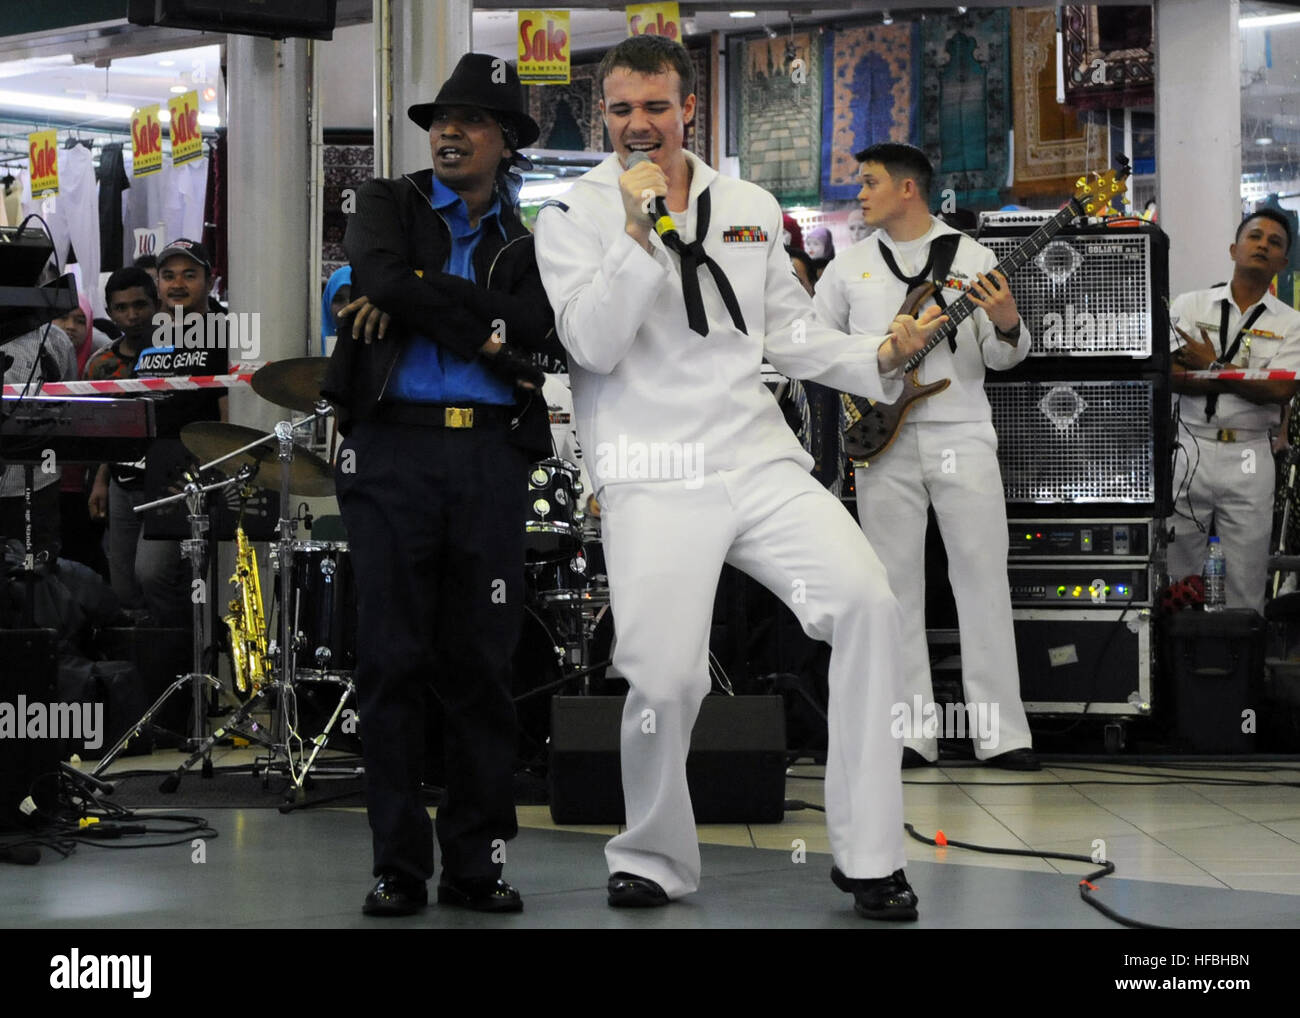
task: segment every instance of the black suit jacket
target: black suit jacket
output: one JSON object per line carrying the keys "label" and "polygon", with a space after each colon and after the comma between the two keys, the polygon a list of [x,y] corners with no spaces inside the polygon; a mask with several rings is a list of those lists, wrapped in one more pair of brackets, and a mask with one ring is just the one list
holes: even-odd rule
{"label": "black suit jacket", "polygon": [[[384,340],[367,344],[344,329],[337,341],[321,392],[338,407],[340,429],[346,434],[353,422],[371,417],[386,389],[393,369],[411,334],[424,334],[461,357],[472,358],[503,321],[506,341],[513,349],[549,358],[564,356],[555,332],[553,313],[537,269],[532,236],[504,202],[499,216],[506,235],[486,229],[473,254],[477,283],[441,271],[451,251],[451,230],[430,203],[432,169],[398,178],[372,180],[358,191],[356,211],[349,218],[343,245],[353,270],[352,294],[366,297],[393,318]],[[535,459],[552,454],[548,413],[542,393],[516,389],[516,420],[509,439]]]}

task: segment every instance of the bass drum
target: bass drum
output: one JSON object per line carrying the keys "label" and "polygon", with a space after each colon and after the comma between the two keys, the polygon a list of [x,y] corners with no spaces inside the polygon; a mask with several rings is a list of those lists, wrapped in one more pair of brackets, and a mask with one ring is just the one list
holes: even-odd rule
{"label": "bass drum", "polygon": [[[575,695],[584,691],[583,678],[562,681],[564,674],[580,670],[580,666],[563,660],[564,630],[573,613],[540,610],[530,607],[526,609],[520,638],[513,660],[513,691],[520,735],[518,752],[521,763],[527,766],[545,766],[551,729],[551,698],[556,695]],[[619,695],[627,691],[624,680],[607,677],[606,670],[612,654],[614,630],[612,612],[605,606],[596,609],[590,618],[579,618],[578,623],[588,628],[587,655],[589,665],[598,666],[590,674],[588,687],[593,695]]]}

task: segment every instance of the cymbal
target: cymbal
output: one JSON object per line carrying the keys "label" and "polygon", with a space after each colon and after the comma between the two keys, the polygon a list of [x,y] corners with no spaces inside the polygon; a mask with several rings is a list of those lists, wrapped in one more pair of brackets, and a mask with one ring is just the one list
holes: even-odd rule
{"label": "cymbal", "polygon": [[314,411],[316,402],[321,398],[320,393],[329,359],[325,357],[306,357],[275,361],[267,364],[254,373],[250,382],[254,392],[275,405],[304,412]]}
{"label": "cymbal", "polygon": [[[181,430],[181,442],[205,464],[264,436],[258,429],[221,422],[204,421],[187,424]],[[333,470],[324,460],[304,447],[295,444],[289,482],[291,494],[312,497],[334,495]],[[251,482],[277,492],[280,488],[280,465],[277,440],[271,436],[261,445],[222,462],[215,468],[228,477],[234,476],[244,464],[251,464],[258,467]]]}

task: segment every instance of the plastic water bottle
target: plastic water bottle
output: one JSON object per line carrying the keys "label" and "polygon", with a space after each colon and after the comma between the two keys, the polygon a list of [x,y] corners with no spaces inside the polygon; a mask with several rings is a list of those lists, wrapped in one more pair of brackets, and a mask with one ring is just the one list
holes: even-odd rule
{"label": "plastic water bottle", "polygon": [[1203,563],[1202,576],[1204,583],[1205,611],[1223,611],[1226,603],[1226,561],[1218,536],[1209,537],[1208,551]]}

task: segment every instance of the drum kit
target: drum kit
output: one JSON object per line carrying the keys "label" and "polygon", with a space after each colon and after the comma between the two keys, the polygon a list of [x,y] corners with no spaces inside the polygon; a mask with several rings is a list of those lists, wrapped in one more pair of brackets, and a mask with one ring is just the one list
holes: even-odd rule
{"label": "drum kit", "polygon": [[[282,768],[290,779],[289,802],[302,800],[311,769],[341,718],[347,731],[356,723],[353,674],[356,665],[357,595],[347,542],[298,539],[296,518],[289,517],[290,495],[316,497],[334,494],[333,469],[328,461],[294,440],[296,435],[319,429],[334,411],[319,395],[328,358],[300,358],[269,363],[252,375],[252,390],[276,406],[306,414],[299,419],[280,421],[270,433],[221,422],[196,422],[182,427],[181,442],[203,464],[190,470],[181,492],[140,506],[139,513],[184,500],[189,510],[190,537],[181,546],[191,566],[194,591],[207,591],[208,497],[235,488],[242,504],[260,487],[279,486],[281,513],[269,568],[275,580],[272,613],[265,612],[256,555],[240,521],[230,614],[224,618],[230,632],[233,694],[244,703],[205,737],[206,697],[224,684],[203,670],[205,597],[194,597],[194,670],[178,678],[104,756],[92,773],[97,778],[174,694],[189,687],[193,698],[192,754],[163,782],[162,791],[174,791],[185,773],[201,761],[203,776],[212,775],[211,747],[233,734],[268,749],[264,772]],[[596,512],[587,512],[577,466],[556,457],[530,467],[525,528],[527,601],[524,633],[515,657],[514,691],[521,722],[521,752],[526,756],[542,751],[549,731],[549,694],[571,684],[585,693],[603,681],[612,642],[612,620]],[[309,682],[336,686],[340,694],[322,731],[304,741],[298,729],[298,696]],[[266,702],[272,707],[269,732],[253,716]]]}

